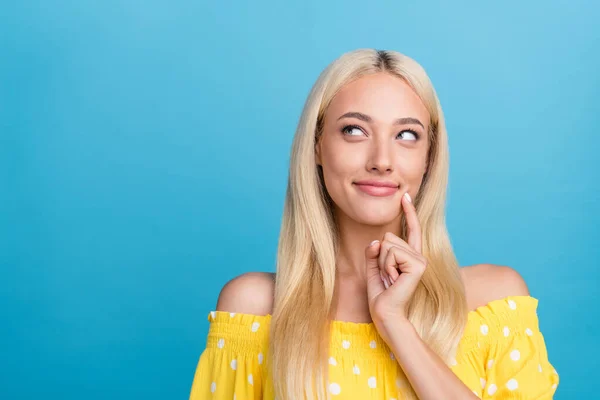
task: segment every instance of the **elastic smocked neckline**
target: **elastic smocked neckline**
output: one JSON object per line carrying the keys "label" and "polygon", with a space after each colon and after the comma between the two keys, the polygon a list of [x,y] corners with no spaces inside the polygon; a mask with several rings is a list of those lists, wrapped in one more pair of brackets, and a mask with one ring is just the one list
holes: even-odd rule
{"label": "elastic smocked neckline", "polygon": [[[508,325],[517,332],[525,332],[529,329],[536,331],[540,328],[537,324],[537,311],[538,299],[531,296],[509,296],[492,301],[469,312],[466,325],[461,340],[460,346],[466,350],[473,348],[482,348],[489,339],[502,330]],[[393,356],[387,344],[380,336],[373,322],[358,322],[335,320],[330,320],[331,339],[330,352],[332,356],[341,355],[347,355],[378,360],[385,358],[393,360]],[[214,329],[226,332],[232,337],[242,334],[246,335],[250,334],[255,345],[268,341],[269,327],[272,318],[272,314],[260,315],[241,313],[232,313],[224,311],[211,311],[208,316],[209,322],[214,323]]]}

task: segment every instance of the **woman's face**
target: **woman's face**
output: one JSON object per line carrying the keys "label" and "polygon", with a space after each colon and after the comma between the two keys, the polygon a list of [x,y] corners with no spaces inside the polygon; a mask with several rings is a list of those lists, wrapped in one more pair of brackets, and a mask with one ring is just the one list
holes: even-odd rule
{"label": "woman's face", "polygon": [[[401,196],[407,191],[414,200],[426,171],[429,142],[428,133],[430,116],[417,94],[401,79],[386,73],[377,73],[362,77],[344,86],[333,98],[324,116],[323,132],[316,147],[317,164],[322,166],[326,189],[336,205],[336,213],[341,212],[357,222],[369,225],[385,225],[400,217],[401,208]],[[376,188],[358,183],[366,180],[371,180],[393,184],[397,188]]]}

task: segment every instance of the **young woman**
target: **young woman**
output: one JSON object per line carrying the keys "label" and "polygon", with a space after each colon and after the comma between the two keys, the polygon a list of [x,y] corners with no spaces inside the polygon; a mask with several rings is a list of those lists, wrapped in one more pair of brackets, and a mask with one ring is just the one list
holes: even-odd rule
{"label": "young woman", "polygon": [[459,268],[445,226],[445,201],[449,164],[447,135],[439,100],[425,71],[417,62],[397,52],[362,49],[343,54],[323,71],[309,94],[294,138],[275,274],[257,272],[244,274],[228,282],[221,291],[216,309],[207,316],[210,324],[206,348],[201,355],[191,390],[190,400],[213,399],[264,400],[333,399],[551,399],[560,380],[549,360],[536,313],[538,300],[531,296],[521,276],[510,267],[482,264]]}

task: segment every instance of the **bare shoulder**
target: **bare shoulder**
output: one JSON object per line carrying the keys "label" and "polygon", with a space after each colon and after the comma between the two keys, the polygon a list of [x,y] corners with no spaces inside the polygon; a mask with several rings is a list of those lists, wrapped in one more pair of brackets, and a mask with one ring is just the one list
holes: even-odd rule
{"label": "bare shoulder", "polygon": [[275,274],[266,272],[249,272],[238,276],[227,282],[223,287],[218,298],[216,310],[221,311],[260,315],[266,315],[272,313],[275,278]]}
{"label": "bare shoulder", "polygon": [[470,266],[462,267],[460,270],[463,280],[465,286],[467,302],[471,311],[490,302],[510,296],[528,296],[530,293],[525,281],[519,273],[514,269],[508,266],[489,264],[478,264]]}

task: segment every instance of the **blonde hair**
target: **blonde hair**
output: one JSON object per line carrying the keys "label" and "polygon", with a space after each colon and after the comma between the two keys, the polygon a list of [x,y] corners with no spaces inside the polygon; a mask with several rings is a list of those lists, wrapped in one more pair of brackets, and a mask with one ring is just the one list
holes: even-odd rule
{"label": "blonde hair", "polygon": [[[304,106],[293,141],[287,190],[277,253],[276,280],[269,346],[268,362],[275,395],[279,400],[314,399],[329,399],[327,388],[330,322],[334,306],[336,255],[339,241],[332,209],[332,201],[325,188],[321,168],[316,165],[315,146],[321,133],[325,111],[338,90],[347,83],[367,74],[385,72],[401,78],[412,87],[429,112],[430,116],[428,167],[420,189],[414,201],[422,228],[422,251],[428,262],[428,266],[411,300],[408,310],[408,317],[422,339],[448,364],[454,355],[468,315],[464,289],[457,261],[451,245],[445,223],[445,206],[449,164],[449,155],[445,123],[438,97],[424,69],[414,60],[398,52],[369,49],[359,49],[344,54],[326,67],[313,86]],[[407,398],[417,398],[406,377],[402,374]],[[401,212],[401,238],[407,241],[406,220]]]}

